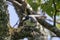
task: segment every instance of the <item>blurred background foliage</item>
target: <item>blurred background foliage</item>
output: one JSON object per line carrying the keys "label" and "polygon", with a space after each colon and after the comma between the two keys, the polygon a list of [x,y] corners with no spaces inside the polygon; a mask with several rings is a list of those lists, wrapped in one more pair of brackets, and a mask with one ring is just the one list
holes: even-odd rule
{"label": "blurred background foliage", "polygon": [[[54,13],[55,15],[55,10],[53,2],[53,0],[27,0],[28,4],[29,3],[33,10],[37,11],[39,6],[43,11],[44,12],[45,12],[51,17],[53,17]],[[54,1],[56,5],[56,9],[59,10],[60,10],[60,0],[54,0]],[[60,12],[58,12],[56,13],[58,17],[60,16]],[[60,28],[60,24],[57,24],[57,27]],[[56,19],[57,20],[60,18]]]}
{"label": "blurred background foliage", "polygon": [[37,11],[37,10],[40,5],[41,0],[27,0],[27,1],[33,9],[33,10]]}
{"label": "blurred background foliage", "polygon": [[[54,4],[53,5],[53,0],[27,0],[27,1],[31,6],[33,9],[33,10],[37,11],[39,6],[40,7],[42,7],[40,8],[50,16],[52,17],[54,15],[55,11]],[[54,0],[56,4],[56,8],[59,9],[60,9],[60,0]],[[59,12],[57,15],[60,14]]]}

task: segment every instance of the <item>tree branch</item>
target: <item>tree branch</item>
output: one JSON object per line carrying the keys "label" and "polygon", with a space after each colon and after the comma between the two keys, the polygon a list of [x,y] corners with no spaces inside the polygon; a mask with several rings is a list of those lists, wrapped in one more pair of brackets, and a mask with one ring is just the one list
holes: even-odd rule
{"label": "tree branch", "polygon": [[39,15],[28,15],[31,17],[35,20],[37,20],[41,25],[54,33],[59,37],[60,37],[60,30],[55,27],[54,26],[50,24],[46,21],[45,20],[46,17],[43,17]]}
{"label": "tree branch", "polygon": [[[53,32],[59,37],[60,37],[60,30],[57,29],[57,28],[50,24],[45,21],[45,19],[39,18],[37,17],[38,22],[43,26]],[[19,3],[18,6],[20,7]],[[34,13],[33,11],[32,14]]]}
{"label": "tree branch", "polygon": [[55,27],[52,25],[48,23],[43,19],[41,19],[37,18],[38,22],[43,26],[48,29],[54,33],[59,37],[60,37],[60,30],[59,30]]}
{"label": "tree branch", "polygon": [[54,27],[56,27],[56,16],[57,12],[55,0],[53,0],[54,7],[55,11],[54,16]]}

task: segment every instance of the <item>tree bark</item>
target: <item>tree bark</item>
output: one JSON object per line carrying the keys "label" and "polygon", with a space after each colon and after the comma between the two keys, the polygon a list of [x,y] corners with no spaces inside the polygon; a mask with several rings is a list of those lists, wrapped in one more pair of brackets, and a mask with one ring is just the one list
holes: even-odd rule
{"label": "tree bark", "polygon": [[43,19],[41,19],[37,18],[38,21],[41,25],[54,33],[59,37],[60,37],[60,30],[59,30],[55,27],[47,22]]}
{"label": "tree bark", "polygon": [[7,35],[8,30],[8,26],[7,26],[9,18],[8,15],[6,2],[5,0],[0,0],[0,39],[3,40],[4,40],[5,37],[9,35]]}

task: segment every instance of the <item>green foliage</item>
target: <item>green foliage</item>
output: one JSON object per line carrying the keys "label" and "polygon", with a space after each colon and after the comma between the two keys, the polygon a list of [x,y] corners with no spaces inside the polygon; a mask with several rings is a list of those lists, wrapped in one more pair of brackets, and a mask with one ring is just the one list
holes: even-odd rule
{"label": "green foliage", "polygon": [[55,0],[56,5],[57,9],[60,9],[60,0]]}
{"label": "green foliage", "polygon": [[[55,9],[53,4],[53,0],[50,0],[42,4],[41,5],[41,9],[42,7],[43,11],[45,11],[48,15],[53,16],[55,12]],[[54,0],[54,1],[56,4],[56,9],[60,9],[60,0]]]}
{"label": "green foliage", "polygon": [[60,24],[56,24],[57,27],[60,31]]}
{"label": "green foliage", "polygon": [[[50,16],[52,17],[54,15],[55,11],[54,5],[53,4],[53,0],[46,0],[48,1],[45,0],[45,3],[41,3],[42,0],[33,0],[35,1],[31,0],[27,0],[27,1],[31,6],[33,9],[33,10],[37,11],[38,7],[41,6],[41,9],[45,12]],[[56,8],[59,9],[60,9],[60,0],[54,0],[56,4]],[[57,15],[59,15],[58,13]]]}
{"label": "green foliage", "polygon": [[34,11],[38,11],[37,10],[40,5],[40,1],[42,0],[27,0],[27,1],[33,9]]}
{"label": "green foliage", "polygon": [[57,12],[57,16],[60,16],[60,12]]}
{"label": "green foliage", "polygon": [[[60,8],[60,0],[55,0],[57,10],[59,10]],[[60,14],[60,12],[57,12],[58,17]]]}
{"label": "green foliage", "polygon": [[41,5],[42,10],[46,12],[49,16],[53,16],[54,12],[54,8],[52,2],[53,4],[53,0],[50,0],[42,4]]}

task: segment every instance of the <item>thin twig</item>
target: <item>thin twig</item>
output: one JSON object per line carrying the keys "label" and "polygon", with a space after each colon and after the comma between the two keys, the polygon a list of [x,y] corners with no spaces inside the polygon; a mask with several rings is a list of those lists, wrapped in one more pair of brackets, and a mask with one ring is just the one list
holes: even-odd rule
{"label": "thin twig", "polygon": [[55,9],[54,20],[54,27],[56,27],[56,16],[57,12],[55,0],[53,0],[54,7]]}
{"label": "thin twig", "polygon": [[9,0],[9,2],[11,2],[19,6],[21,6],[23,5],[18,2],[14,0],[13,2],[13,0]]}

